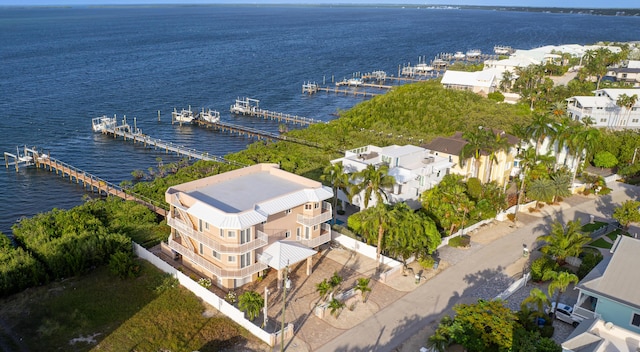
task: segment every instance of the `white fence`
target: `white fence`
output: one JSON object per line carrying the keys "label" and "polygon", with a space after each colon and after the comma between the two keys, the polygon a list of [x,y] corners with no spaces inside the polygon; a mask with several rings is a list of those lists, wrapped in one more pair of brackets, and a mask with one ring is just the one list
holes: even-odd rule
{"label": "white fence", "polygon": [[[340,234],[341,233],[332,230],[332,239],[348,250],[352,250],[371,259],[376,260],[377,248],[366,244],[348,236]],[[400,270],[403,264],[391,258],[381,255],[380,258],[380,263],[390,267],[390,269],[380,275],[380,279],[383,283],[390,278],[394,274],[401,271]]]}
{"label": "white fence", "polygon": [[525,286],[527,282],[528,282],[530,278],[530,274],[526,273],[522,278],[516,281],[512,284],[504,291],[494,298],[497,299],[505,300],[508,298],[519,289]]}
{"label": "white fence", "polygon": [[[192,292],[197,296],[246,329],[260,339],[271,346],[273,346],[277,340],[279,333],[275,334],[268,333],[245,318],[243,313],[212,292],[202,286],[141,246],[133,242],[134,251],[138,257],[146,260],[161,270],[177,278],[180,284]],[[286,330],[286,332],[293,331],[293,327],[290,323]]]}

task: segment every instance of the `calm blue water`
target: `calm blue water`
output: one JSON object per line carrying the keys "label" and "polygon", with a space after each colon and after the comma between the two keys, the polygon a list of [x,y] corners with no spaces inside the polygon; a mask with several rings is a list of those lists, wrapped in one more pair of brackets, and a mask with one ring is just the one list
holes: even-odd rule
{"label": "calm blue water", "polygon": [[[273,131],[278,130],[276,122],[231,117],[227,110],[237,97],[249,96],[261,100],[260,106],[266,109],[326,120],[333,119],[332,113],[355,105],[362,99],[321,94],[310,97],[300,94],[303,81],[350,77],[355,72],[385,71],[396,75],[399,65],[417,61],[419,56],[430,58],[441,52],[465,51],[474,47],[489,53],[497,43],[525,49],[548,44],[586,44],[598,41],[628,41],[640,39],[640,18],[465,10],[432,10],[411,8],[303,7],[256,7],[212,6],[208,7],[108,8],[1,8],[0,16],[0,152],[14,151],[17,145],[28,145],[50,150],[53,156],[116,183],[129,179],[132,171],[155,165],[158,156],[169,162],[173,157],[94,134],[91,130],[91,118],[103,115],[127,115],[130,122],[136,116],[138,125],[147,134],[220,155],[242,150],[249,140],[192,127],[179,127],[170,125],[170,111],[175,107],[212,108],[220,111],[224,120]],[[83,188],[41,170],[23,169],[19,171],[0,169],[0,231],[7,233],[17,218],[56,208],[68,208],[82,202]],[[157,122],[157,110],[162,113],[162,122]]]}

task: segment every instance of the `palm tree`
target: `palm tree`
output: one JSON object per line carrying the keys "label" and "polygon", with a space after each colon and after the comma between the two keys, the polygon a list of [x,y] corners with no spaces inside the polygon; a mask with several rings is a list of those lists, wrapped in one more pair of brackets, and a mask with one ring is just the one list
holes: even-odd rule
{"label": "palm tree", "polygon": [[545,272],[543,276],[543,280],[552,280],[548,287],[548,292],[550,297],[556,296],[555,307],[553,313],[554,318],[555,316],[558,304],[560,301],[561,296],[566,290],[571,283],[576,284],[579,282],[579,278],[575,274],[568,272],[564,271],[558,272],[550,270]]}
{"label": "palm tree", "polygon": [[254,320],[259,314],[261,310],[264,306],[264,298],[258,293],[254,291],[247,291],[240,295],[238,305],[240,311],[245,312],[250,320]]}
{"label": "palm tree", "polygon": [[463,134],[462,136],[467,142],[460,151],[459,157],[461,161],[472,158],[474,167],[473,177],[478,177],[481,152],[486,149],[493,137],[490,130],[484,129],[481,125],[477,129],[473,129]]}
{"label": "palm tree", "polygon": [[328,283],[326,279],[322,279],[324,280],[316,285],[316,290],[319,294],[321,299],[324,299],[329,292],[330,292],[332,288],[329,282]]}
{"label": "palm tree", "polygon": [[531,123],[526,129],[528,136],[535,139],[536,141],[535,149],[537,154],[539,154],[539,148],[542,143],[547,136],[551,136],[555,134],[555,130],[553,124],[552,125],[553,120],[546,115],[541,114],[537,114],[533,119]]}
{"label": "palm tree", "polygon": [[572,256],[577,257],[582,251],[583,246],[591,241],[590,237],[581,232],[581,223],[579,219],[578,220],[570,221],[564,227],[561,222],[557,221],[551,224],[551,231],[546,235],[539,236],[536,241],[544,241],[545,245],[540,250],[542,252],[555,258],[558,263],[559,264],[563,265],[567,257]]}
{"label": "palm tree", "polygon": [[500,90],[505,91],[509,91],[511,88],[512,83],[514,76],[512,72],[508,70],[507,70],[502,73],[502,78],[499,84],[500,88]]}
{"label": "palm tree", "polygon": [[544,178],[542,179],[537,179],[532,181],[528,187],[527,192],[527,197],[531,199],[536,201],[536,209],[540,201],[547,202],[551,202],[555,195],[553,187],[553,180]]}
{"label": "palm tree", "polygon": [[330,309],[330,313],[336,317],[336,319],[339,315],[341,311],[346,305],[345,303],[335,298],[334,298],[329,302],[328,307]]}
{"label": "palm tree", "polygon": [[557,197],[565,197],[571,195],[571,190],[569,189],[571,181],[571,176],[564,172],[557,172],[551,176],[553,191],[553,197],[552,202],[555,204]]}
{"label": "palm tree", "polygon": [[369,287],[370,279],[368,278],[359,278],[357,281],[356,285],[355,290],[360,291],[363,303],[364,302],[366,302],[367,292],[371,292],[371,288]]}
{"label": "palm tree", "polygon": [[488,143],[486,147],[489,154],[489,159],[487,175],[485,182],[486,183],[490,182],[491,180],[493,165],[493,163],[498,161],[497,155],[501,152],[509,149],[510,145],[507,137],[505,132],[495,133],[495,138]]}
{"label": "palm tree", "polygon": [[570,149],[574,151],[574,170],[570,186],[573,191],[573,186],[577,173],[577,171],[580,165],[583,152],[587,158],[589,153],[600,139],[600,130],[589,127],[585,127],[576,130],[568,145]]}
{"label": "palm tree", "polygon": [[392,219],[391,213],[386,205],[382,203],[378,203],[378,204],[375,208],[371,209],[371,225],[375,226],[378,230],[377,243],[376,260],[379,262],[383,244],[384,235],[390,226]]}
{"label": "palm tree", "polygon": [[[633,106],[637,103],[638,99],[638,95],[636,94],[629,96],[626,94],[621,94],[616,101],[616,105],[622,108],[625,108],[627,112],[627,118],[625,122],[627,121],[631,113]],[[623,125],[617,121],[616,121],[616,125]]]}
{"label": "palm tree", "polygon": [[388,175],[389,165],[383,164],[376,168],[374,165],[367,165],[367,167],[359,172],[354,173],[350,178],[356,183],[351,187],[350,196],[352,197],[363,192],[362,202],[363,201],[364,208],[368,208],[369,201],[373,196],[378,204],[384,203],[384,200],[388,200],[387,190],[393,187],[395,183],[395,177]]}
{"label": "palm tree", "polygon": [[546,294],[541,290],[537,288],[533,288],[530,292],[529,296],[522,301],[521,307],[525,307],[529,304],[533,305],[537,312],[540,317],[544,316],[544,306],[550,304],[550,301]]}
{"label": "palm tree", "polygon": [[333,192],[333,200],[332,205],[333,209],[332,220],[335,225],[336,217],[337,206],[338,196],[338,191],[341,190],[346,193],[347,188],[350,186],[349,179],[349,175],[344,172],[343,163],[336,163],[327,166],[324,170],[324,174],[320,176],[321,180],[327,182],[332,186]]}

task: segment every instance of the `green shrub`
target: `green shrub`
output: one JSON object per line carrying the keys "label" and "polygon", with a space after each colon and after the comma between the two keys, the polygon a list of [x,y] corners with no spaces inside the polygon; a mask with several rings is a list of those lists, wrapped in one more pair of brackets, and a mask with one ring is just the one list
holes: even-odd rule
{"label": "green shrub", "polygon": [[476,177],[472,177],[467,180],[467,191],[469,195],[470,196],[475,200],[477,200],[481,198],[483,189],[482,190],[482,185],[481,181],[477,178]]}
{"label": "green shrub", "polygon": [[119,251],[111,255],[109,262],[109,268],[112,274],[116,275],[122,279],[133,278],[139,275],[140,268],[133,257],[132,253],[128,252]]}
{"label": "green shrub", "polygon": [[488,99],[493,100],[497,102],[503,102],[505,98],[505,96],[500,92],[497,91],[495,92],[490,93],[487,95]]}
{"label": "green shrub", "polygon": [[557,270],[558,264],[554,260],[547,256],[543,256],[533,261],[531,265],[531,274],[532,280],[537,282],[542,281],[542,276],[543,278],[545,272],[549,270]]}
{"label": "green shrub", "polygon": [[463,236],[458,236],[453,238],[449,240],[449,246],[456,248],[464,247],[465,248],[470,246],[470,237],[467,235],[461,235]]}
{"label": "green shrub", "polygon": [[598,194],[601,195],[607,195],[611,193],[612,189],[607,187],[603,187],[599,192]]}
{"label": "green shrub", "polygon": [[596,252],[590,251],[585,253],[582,259],[582,262],[577,272],[577,276],[581,279],[585,277],[603,258],[602,254],[598,251]]}
{"label": "green shrub", "polygon": [[542,337],[538,342],[536,350],[538,352],[562,352],[562,347],[549,337]]}
{"label": "green shrub", "polygon": [[431,256],[426,256],[418,259],[418,262],[422,268],[427,269],[432,269],[435,262],[435,259]]}
{"label": "green shrub", "polygon": [[551,338],[553,337],[554,329],[553,325],[549,324],[545,324],[541,329],[541,336],[545,338]]}

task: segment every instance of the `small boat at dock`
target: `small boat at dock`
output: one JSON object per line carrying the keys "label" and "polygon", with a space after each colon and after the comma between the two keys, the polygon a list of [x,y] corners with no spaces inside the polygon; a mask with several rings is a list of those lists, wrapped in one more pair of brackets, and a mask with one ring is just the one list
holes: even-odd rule
{"label": "small boat at dock", "polygon": [[469,58],[474,58],[478,57],[482,54],[481,50],[477,49],[473,49],[466,52],[466,57]]}
{"label": "small boat at dock", "polygon": [[457,52],[453,55],[454,59],[459,60],[463,59],[465,58],[465,54],[462,52],[459,51]]}
{"label": "small boat at dock", "polygon": [[179,113],[174,107],[174,111],[172,113],[172,120],[173,122],[186,123],[192,123],[195,118],[190,106],[189,105],[189,109],[182,109]]}
{"label": "small boat at dock", "polygon": [[220,121],[220,114],[218,111],[209,109],[205,111],[203,107],[201,112],[197,115],[196,119],[207,122],[211,123],[215,123]]}
{"label": "small boat at dock", "polygon": [[498,55],[510,55],[512,52],[513,54],[513,49],[509,46],[505,46],[498,45],[494,46],[494,53]]}

